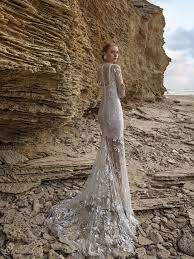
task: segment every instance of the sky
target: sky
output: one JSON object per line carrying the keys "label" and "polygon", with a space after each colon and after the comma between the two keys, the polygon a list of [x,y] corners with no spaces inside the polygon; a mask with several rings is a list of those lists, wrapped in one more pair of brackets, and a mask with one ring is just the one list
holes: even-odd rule
{"label": "sky", "polygon": [[164,85],[167,89],[167,94],[194,94],[194,12],[194,0],[148,0],[149,2],[157,5],[163,8],[163,13],[165,18],[166,24],[164,31],[164,38],[165,42],[164,47],[166,53],[172,60],[168,66],[164,76]]}

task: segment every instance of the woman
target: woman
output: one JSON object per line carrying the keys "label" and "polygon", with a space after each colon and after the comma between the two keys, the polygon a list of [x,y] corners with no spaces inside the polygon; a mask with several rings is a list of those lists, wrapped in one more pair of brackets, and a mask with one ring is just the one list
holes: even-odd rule
{"label": "woman", "polygon": [[103,49],[103,62],[99,67],[97,73],[97,81],[102,90],[103,95],[99,110],[98,117],[102,133],[100,146],[90,174],[81,192],[76,196],[71,199],[63,200],[52,208],[45,222],[51,232],[57,236],[61,242],[66,243],[71,247],[73,252],[71,258],[82,258],[82,256],[88,256],[102,259],[120,256],[128,256],[134,249],[136,229],[139,223],[135,217],[132,209],[129,184],[125,156],[125,152],[123,132],[124,127],[123,118],[123,114],[120,99],[125,96],[125,86],[123,82],[121,70],[120,66],[116,64],[118,57],[118,46],[112,43],[107,43]]}

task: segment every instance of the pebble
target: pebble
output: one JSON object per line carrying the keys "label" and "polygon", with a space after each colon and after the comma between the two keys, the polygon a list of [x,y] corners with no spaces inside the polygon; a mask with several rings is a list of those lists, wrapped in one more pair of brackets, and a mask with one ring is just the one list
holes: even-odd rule
{"label": "pebble", "polygon": [[169,219],[175,219],[175,215],[173,214],[166,214],[166,218]]}
{"label": "pebble", "polygon": [[146,237],[147,235],[143,229],[142,230],[141,224],[138,229],[142,236]]}
{"label": "pebble", "polygon": [[168,220],[168,221],[164,223],[166,227],[167,227],[171,230],[172,230],[176,229],[176,225],[173,220]]}
{"label": "pebble", "polygon": [[147,257],[145,257],[146,255],[146,249],[142,247],[140,248],[138,248],[135,250],[137,258],[139,259],[143,259]]}
{"label": "pebble", "polygon": [[164,241],[160,233],[155,229],[151,231],[150,232],[149,238],[150,236],[150,238],[155,244],[159,243],[163,243]]}
{"label": "pebble", "polygon": [[40,211],[40,205],[39,200],[35,198],[33,202],[33,210],[36,214],[37,213]]}
{"label": "pebble", "polygon": [[143,246],[152,244],[153,242],[153,241],[141,235],[139,235],[138,239],[138,243]]}
{"label": "pebble", "polygon": [[44,213],[40,213],[38,214],[32,219],[32,223],[36,225],[42,225],[44,223],[45,217]]}
{"label": "pebble", "polygon": [[181,251],[185,254],[192,256],[194,256],[194,237],[190,231],[188,231],[184,233],[182,237],[178,240],[178,246],[180,250]]}
{"label": "pebble", "polygon": [[162,222],[167,223],[168,221],[169,220],[165,217],[162,217],[161,220]]}
{"label": "pebble", "polygon": [[51,241],[55,240],[55,237],[52,236],[47,233],[44,233],[43,236],[43,238],[49,241]]}
{"label": "pebble", "polygon": [[175,164],[177,162],[173,159],[167,159],[167,163],[168,162],[171,164]]}
{"label": "pebble", "polygon": [[49,251],[48,258],[49,259],[65,259],[65,257],[64,257],[61,255],[60,255],[57,253],[52,249]]}
{"label": "pebble", "polygon": [[179,223],[183,223],[187,221],[188,220],[184,217],[183,217],[179,216],[181,217],[175,218],[175,221]]}
{"label": "pebble", "polygon": [[161,218],[157,216],[153,218],[152,221],[153,222],[159,224],[161,220]]}
{"label": "pebble", "polygon": [[156,229],[159,230],[160,230],[160,225],[155,223],[151,223],[151,226]]}
{"label": "pebble", "polygon": [[160,259],[169,258],[170,254],[170,253],[165,247],[160,244],[157,244],[158,251],[157,254]]}
{"label": "pebble", "polygon": [[24,208],[28,207],[29,203],[28,204],[27,198],[23,197],[16,203],[16,204],[18,208]]}

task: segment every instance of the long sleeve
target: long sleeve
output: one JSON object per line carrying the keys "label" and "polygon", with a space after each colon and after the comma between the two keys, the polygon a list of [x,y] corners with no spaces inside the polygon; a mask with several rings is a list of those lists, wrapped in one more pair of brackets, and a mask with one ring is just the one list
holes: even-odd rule
{"label": "long sleeve", "polygon": [[115,65],[117,66],[114,66],[114,70],[115,78],[117,86],[118,94],[120,98],[126,97],[125,96],[125,86],[123,80],[121,68],[119,65]]}

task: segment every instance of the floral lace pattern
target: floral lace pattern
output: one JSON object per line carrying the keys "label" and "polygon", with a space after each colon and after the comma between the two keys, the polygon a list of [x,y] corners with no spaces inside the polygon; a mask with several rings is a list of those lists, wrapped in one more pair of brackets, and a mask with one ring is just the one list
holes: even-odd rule
{"label": "floral lace pattern", "polygon": [[120,98],[124,96],[122,75],[120,66],[109,63],[105,63],[98,68],[97,75],[97,81],[103,92],[102,100],[99,110],[98,117],[102,133],[100,146],[90,173],[81,192],[71,199],[63,200],[51,208],[45,223],[53,234],[57,236],[62,243],[67,243],[72,249],[73,258],[83,258],[80,256],[95,256],[95,258],[105,259],[108,256],[116,257],[117,256],[127,256],[134,250],[134,246],[136,239],[136,229],[139,223],[134,214],[131,203],[131,199],[129,183],[125,157],[125,150],[123,132],[124,127],[122,106],[121,108]]}

